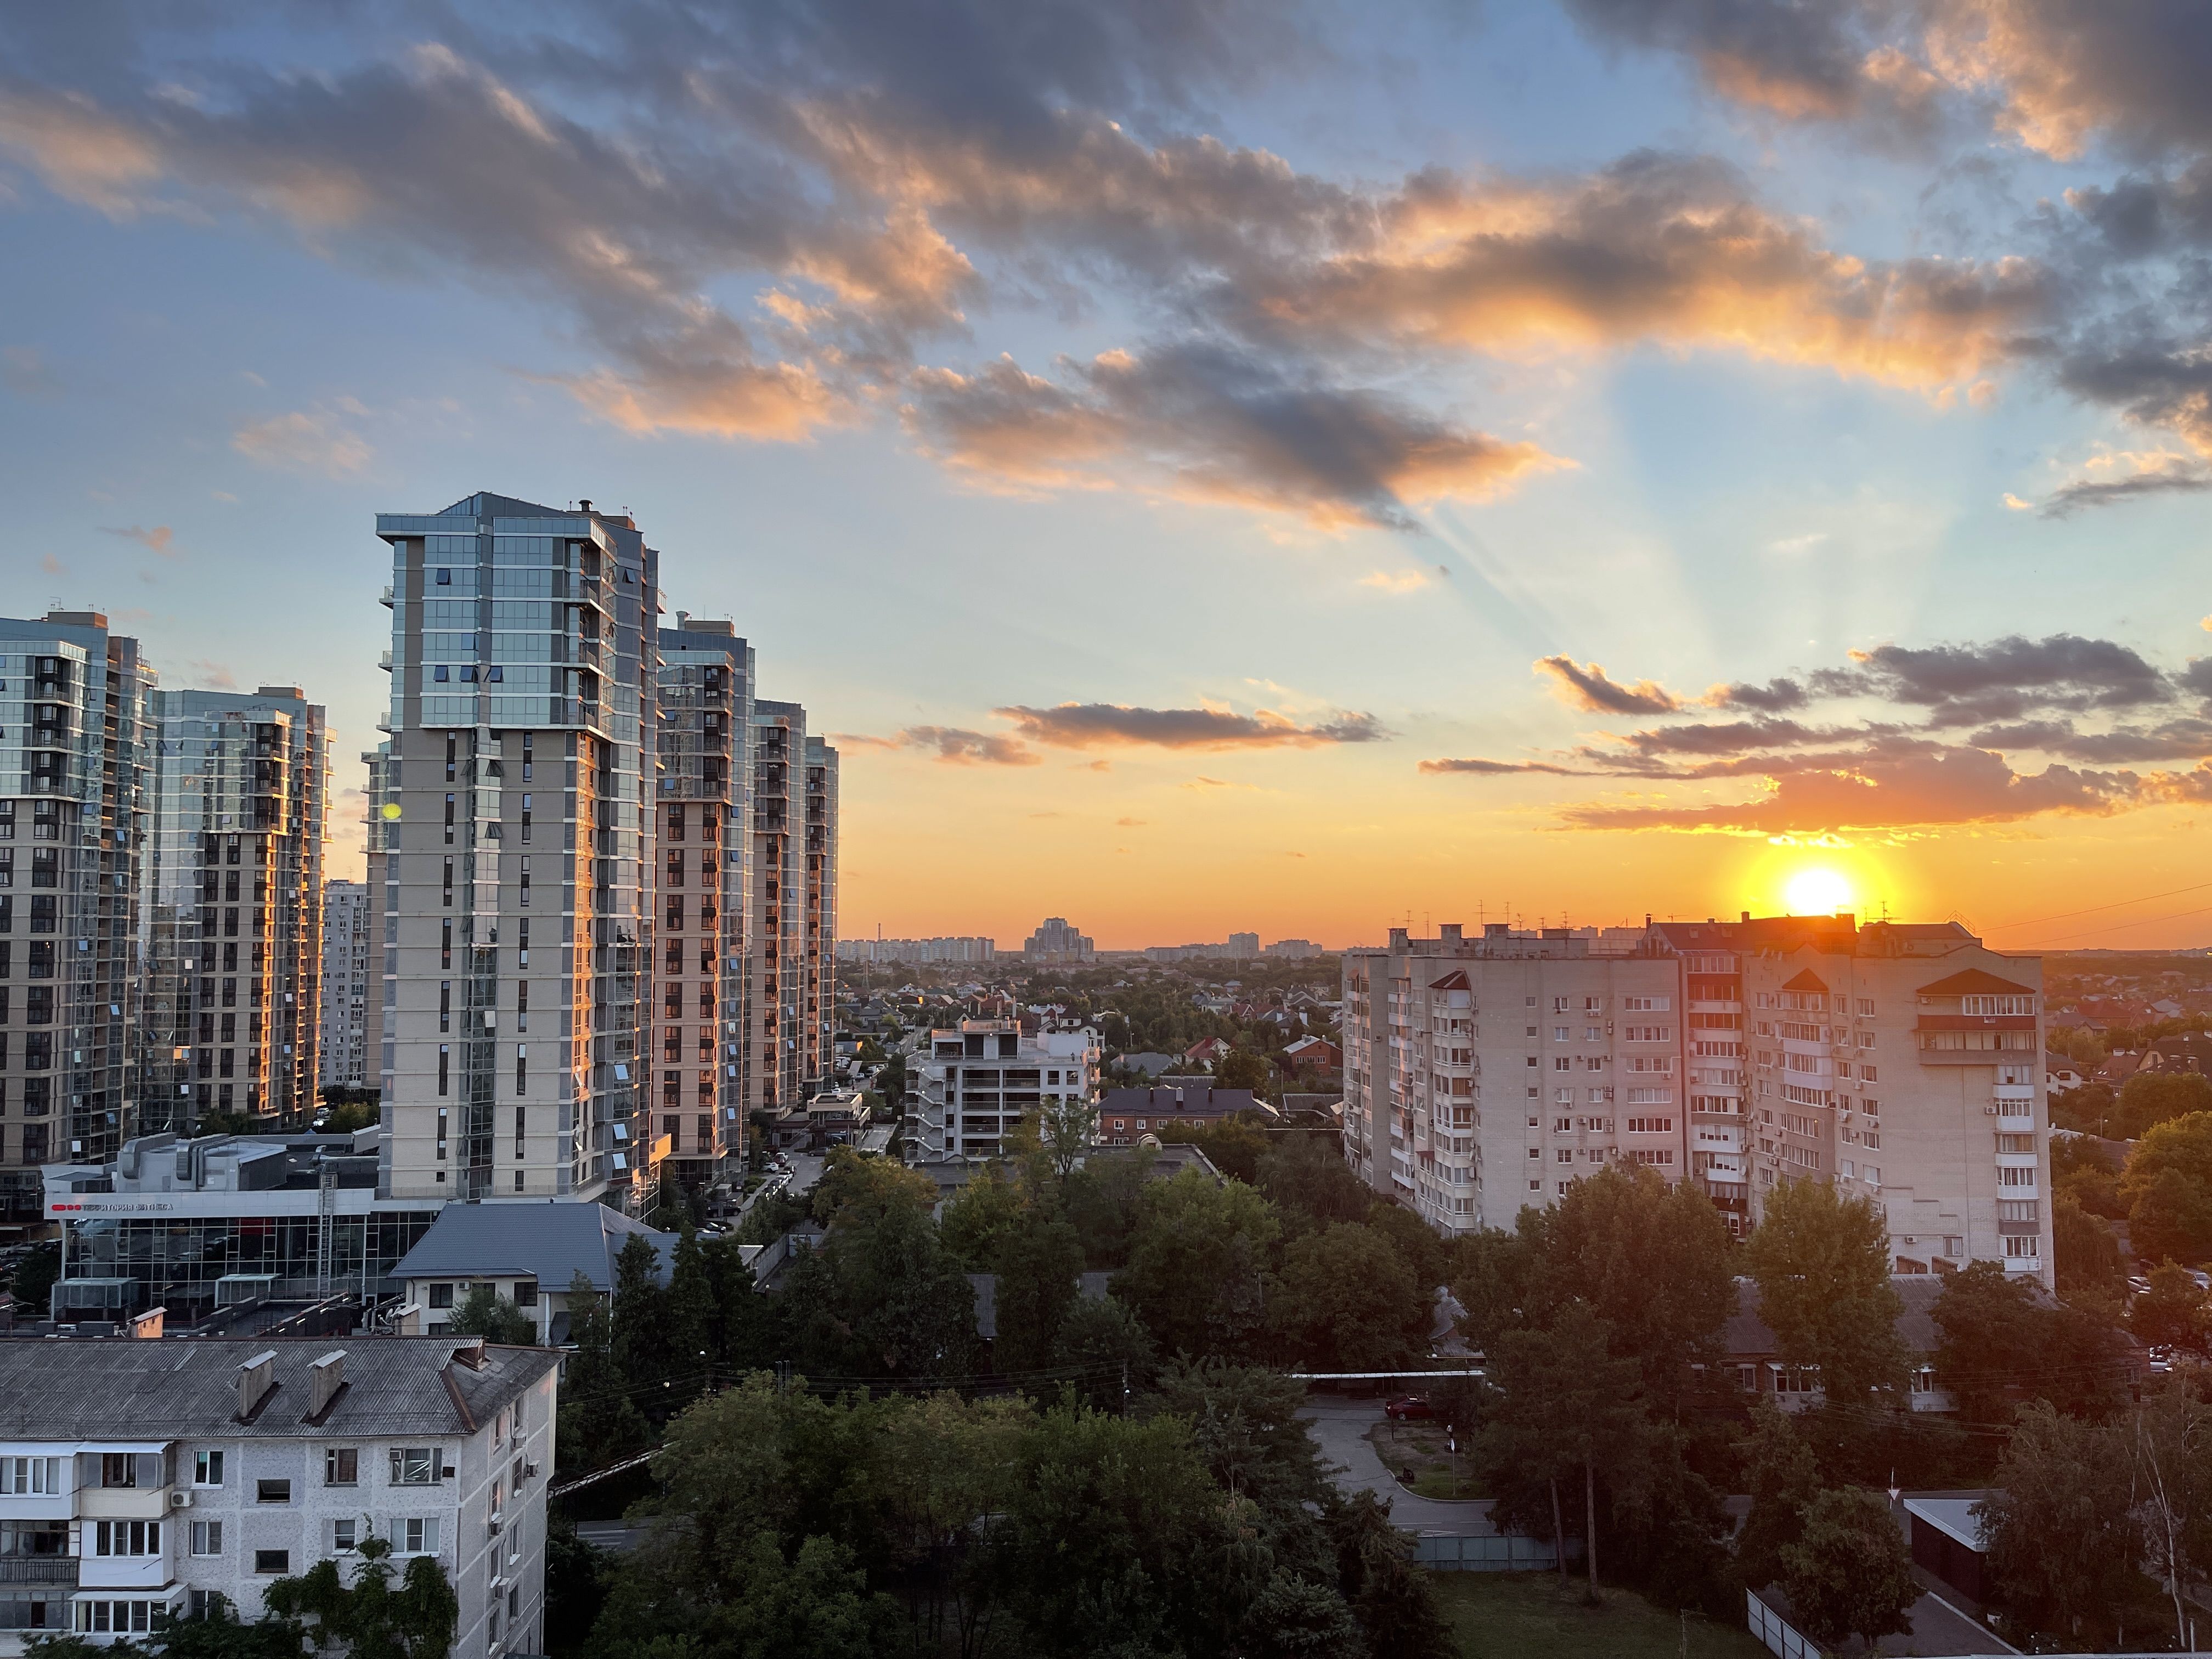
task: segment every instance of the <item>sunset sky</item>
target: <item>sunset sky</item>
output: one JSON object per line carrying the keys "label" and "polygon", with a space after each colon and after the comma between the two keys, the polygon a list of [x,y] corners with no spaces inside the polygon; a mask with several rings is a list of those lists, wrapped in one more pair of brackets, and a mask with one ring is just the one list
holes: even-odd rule
{"label": "sunset sky", "polygon": [[[12,503],[0,611],[95,605],[142,638],[168,687],[298,682],[331,710],[337,788],[355,793],[387,690],[377,511],[432,511],[477,489],[630,510],[662,556],[668,610],[732,617],[757,648],[763,695],[799,700],[843,751],[842,933],[990,933],[1009,949],[1049,913],[1117,947],[1260,933],[1371,941],[1392,921],[1620,921],[1770,909],[1814,892],[1917,920],[1960,916],[2004,946],[2212,943],[2201,819],[2212,796],[2212,15],[2198,0],[1574,0],[1343,6],[1248,0],[763,0],[745,3],[72,4],[0,8],[0,463]],[[358,866],[356,792],[337,864]]]}

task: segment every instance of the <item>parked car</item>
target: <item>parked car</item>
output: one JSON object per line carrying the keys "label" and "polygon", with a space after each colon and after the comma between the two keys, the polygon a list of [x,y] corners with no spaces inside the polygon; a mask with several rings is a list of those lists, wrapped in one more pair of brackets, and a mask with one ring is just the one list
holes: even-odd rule
{"label": "parked car", "polygon": [[1383,1408],[1387,1417],[1395,1421],[1433,1419],[1434,1413],[1427,1400],[1413,1395],[1403,1395],[1386,1401]]}

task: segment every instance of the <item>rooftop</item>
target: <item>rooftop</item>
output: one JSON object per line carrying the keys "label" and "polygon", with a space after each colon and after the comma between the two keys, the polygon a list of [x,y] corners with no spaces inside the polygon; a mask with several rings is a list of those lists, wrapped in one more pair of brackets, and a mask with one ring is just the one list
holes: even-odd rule
{"label": "rooftop", "polygon": [[393,1268],[392,1277],[402,1280],[533,1275],[544,1290],[563,1291],[579,1272],[601,1293],[612,1292],[615,1258],[631,1235],[643,1236],[659,1253],[663,1278],[672,1262],[677,1236],[652,1229],[604,1205],[568,1201],[454,1203],[445,1206],[428,1231]]}
{"label": "rooftop", "polygon": [[[262,1339],[0,1340],[0,1436],[20,1439],[164,1442],[173,1439],[470,1434],[558,1365],[560,1354],[550,1349],[495,1346],[448,1338],[356,1337],[271,1344]],[[318,1425],[305,1422],[313,1393],[310,1368],[327,1354],[343,1351],[344,1382]],[[247,1421],[239,1417],[240,1368],[264,1354],[273,1355],[274,1386]],[[481,1369],[455,1358],[466,1352],[482,1356]]]}

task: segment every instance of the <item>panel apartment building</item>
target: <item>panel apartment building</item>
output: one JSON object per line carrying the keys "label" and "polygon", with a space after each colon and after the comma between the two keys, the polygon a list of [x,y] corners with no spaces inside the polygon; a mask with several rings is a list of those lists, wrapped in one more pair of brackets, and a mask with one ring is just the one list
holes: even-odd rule
{"label": "panel apartment building", "polygon": [[432,514],[379,514],[376,528],[393,556],[391,741],[376,791],[386,831],[371,895],[382,952],[379,1069],[385,1107],[380,1190],[399,1199],[614,1196],[628,1208],[646,1200],[643,1024],[652,971],[658,557],[629,518],[478,494]]}
{"label": "panel apartment building", "polygon": [[799,1042],[807,1092],[811,1095],[830,1087],[835,1076],[839,752],[821,738],[810,736],[805,744],[805,818],[804,854],[807,887],[803,934],[804,972]]}
{"label": "panel apartment building", "polygon": [[1343,963],[1346,1155],[1360,1178],[1447,1233],[1510,1225],[1523,1206],[1547,1206],[1575,1180],[1616,1160],[1634,1160],[1678,1179],[1685,1167],[1676,964],[1668,959],[1595,952],[1592,939],[1555,928],[1532,934],[1495,923],[1471,939],[1455,924],[1425,939],[1393,927],[1386,948],[1346,951]]}
{"label": "panel apartment building", "polygon": [[1096,1097],[1102,1052],[1097,1031],[1089,1027],[1024,1032],[1018,1020],[963,1019],[957,1027],[931,1031],[927,1047],[909,1061],[907,1116],[909,1164],[999,1157],[1004,1135],[1042,1106],[1091,1102]]}
{"label": "panel apartment building", "polygon": [[0,1655],[21,1654],[27,1638],[75,1632],[94,1647],[148,1637],[163,1619],[202,1614],[218,1596],[248,1620],[261,1615],[267,1585],[331,1559],[346,1568],[371,1530],[391,1543],[397,1569],[416,1556],[436,1560],[458,1597],[455,1656],[543,1652],[547,1486],[552,1472],[558,1352],[461,1340],[379,1336],[346,1346],[233,1340],[0,1342],[0,1523],[9,1546],[0,1556]]}
{"label": "panel apartment building", "polygon": [[1697,1179],[1738,1230],[1754,1224],[1777,1182],[1801,1177],[1831,1181],[1883,1206],[1897,1273],[1944,1272],[1984,1258],[2051,1282],[2047,1124],[2039,1064],[2042,1024],[2040,961],[1990,951],[1959,925],[1855,924],[1851,918],[1753,918],[1733,923],[1653,924],[1633,945],[1491,925],[1477,940],[1449,926],[1430,940],[1393,929],[1388,948],[1346,952],[1344,970],[1346,1158],[1361,1177],[1446,1231],[1511,1224],[1522,1206],[1553,1203],[1577,1176],[1619,1158]]}
{"label": "panel apartment building", "polygon": [[332,879],[324,888],[321,997],[318,1062],[321,1085],[359,1088],[374,1086],[367,1037],[369,998],[373,988],[369,889],[364,883]]}
{"label": "panel apartment building", "polygon": [[155,691],[153,831],[146,856],[143,936],[145,1038],[140,1120],[145,1130],[189,1133],[210,1111],[295,1123],[312,1110],[318,1095],[321,1018],[323,870],[329,766],[325,714],[297,687],[264,686],[252,694],[195,690]]}
{"label": "panel apartment building", "polygon": [[[1656,924],[1652,935],[1682,963],[1692,1046],[1714,1048],[1714,1059],[1692,1055],[1692,1158],[1711,1149],[1710,1182],[1724,1202],[1740,1198],[1754,1223],[1776,1183],[1797,1177],[1826,1180],[1879,1203],[1887,1214],[1893,1270],[1907,1273],[1950,1271],[1979,1258],[2052,1282],[2047,1107],[2041,1060],[2043,1017],[2041,959],[1994,952],[1958,923],[1855,925],[1851,917],[1752,919],[1733,923]],[[1738,1035],[1742,1059],[1730,1066],[1717,1057],[1722,1042]]]}
{"label": "panel apartment building", "polygon": [[657,1152],[661,1172],[690,1186],[709,1183],[743,1144],[742,1036],[752,951],[752,743],[756,679],[755,651],[729,622],[701,621],[679,611],[677,629],[659,631],[658,830],[660,855],[660,951],[652,1004],[658,1023],[653,1063],[659,1072]]}
{"label": "panel apartment building", "polygon": [[100,612],[56,611],[40,619],[0,619],[0,1218],[22,1223],[45,1213],[40,1165],[58,1158],[112,1158],[136,1127],[139,1079],[139,912],[150,741],[148,727],[153,680],[134,639],[111,632]]}

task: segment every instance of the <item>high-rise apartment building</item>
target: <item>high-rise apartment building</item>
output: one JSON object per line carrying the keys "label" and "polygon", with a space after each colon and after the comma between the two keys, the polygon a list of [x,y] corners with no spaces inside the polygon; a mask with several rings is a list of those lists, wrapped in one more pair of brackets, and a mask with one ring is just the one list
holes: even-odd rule
{"label": "high-rise apartment building", "polygon": [[805,709],[796,703],[757,699],[754,717],[754,938],[741,1073],[746,1110],[779,1111],[804,1101],[805,1060],[799,1036],[807,999],[805,812],[806,809]]}
{"label": "high-rise apartment building", "polygon": [[[1757,1220],[1777,1183],[1802,1177],[1827,1181],[1878,1204],[1887,1216],[1893,1270],[1906,1273],[1951,1271],[1979,1258],[2052,1282],[2047,1108],[2041,1062],[2043,1018],[2041,959],[1994,952],[1958,923],[1855,925],[1851,916],[1751,919],[1738,921],[1655,925],[1650,931],[1681,965],[1690,1038],[1692,1151],[1717,1200]],[[1740,1059],[1724,1054],[1730,1037],[1740,1044]]]}
{"label": "high-rise apartment building", "polygon": [[942,936],[930,939],[906,939],[839,938],[836,945],[836,959],[841,963],[858,964],[979,964],[992,962],[996,956],[994,939],[982,936]]}
{"label": "high-rise apartment building", "polygon": [[45,1212],[40,1165],[54,1159],[112,1158],[135,1128],[138,1086],[139,911],[149,744],[147,726],[153,681],[135,639],[112,633],[100,612],[53,611],[42,619],[0,619],[0,1215],[21,1222]]}
{"label": "high-rise apartment building", "polygon": [[1471,939],[1455,924],[1425,939],[1393,927],[1387,947],[1346,951],[1343,963],[1346,1156],[1363,1179],[1447,1232],[1512,1225],[1520,1208],[1553,1204],[1573,1181],[1614,1161],[1636,1161],[1678,1179],[1686,1168],[1676,964],[1659,957],[1601,954],[1563,928],[1526,933],[1494,923]]}
{"label": "high-rise apartment building", "polygon": [[1029,962],[1059,964],[1089,963],[1096,959],[1094,939],[1081,934],[1063,918],[1047,918],[1024,943],[1024,954]]}
{"label": "high-rise apartment building", "polygon": [[139,1114],[143,1129],[189,1134],[209,1112],[295,1123],[312,1109],[317,1097],[321,1010],[323,868],[329,764],[325,714],[295,686],[264,686],[252,693],[165,690],[153,694],[152,833],[145,860],[143,945],[145,1038]]}
{"label": "high-rise apartment building", "polygon": [[324,888],[321,1002],[319,1017],[319,1078],[321,1085],[352,1088],[374,1087],[376,1073],[369,1062],[368,1031],[371,993],[377,982],[371,975],[371,915],[367,884],[332,879]]}
{"label": "high-rise apartment building", "polygon": [[659,1075],[653,1108],[657,1128],[648,1145],[662,1175],[695,1187],[712,1181],[741,1144],[744,1128],[740,1079],[745,1000],[751,958],[753,727],[756,676],[753,650],[728,622],[703,621],[678,612],[678,626],[659,633],[657,833],[659,850],[659,951],[651,1003],[656,1026],[650,1065]]}
{"label": "high-rise apartment building", "polygon": [[810,736],[805,744],[805,817],[804,853],[806,882],[803,943],[805,955],[799,1036],[803,1086],[809,1096],[829,1087],[834,1082],[839,783],[839,753],[821,738]]}
{"label": "high-rise apartment building", "polygon": [[432,514],[379,514],[376,529],[393,556],[391,740],[375,805],[385,829],[371,894],[383,956],[380,1071],[384,1105],[380,1190],[395,1198],[615,1195],[632,1208],[648,1196],[637,1147],[645,1133],[642,1026],[652,970],[658,556],[627,516],[556,508],[485,493]]}
{"label": "high-rise apartment building", "polygon": [[1651,925],[1630,947],[1551,929],[1530,935],[1492,924],[1477,940],[1449,926],[1430,940],[1393,928],[1387,948],[1345,953],[1346,1155],[1361,1177],[1444,1230],[1510,1225],[1520,1207],[1553,1203],[1572,1180],[1615,1159],[1650,1164],[1671,1179],[1693,1176],[1738,1230],[1756,1222],[1778,1182],[1825,1180],[1878,1205],[1887,1216],[1894,1272],[1952,1272],[1978,1258],[2051,1282],[2048,1129],[2040,1058],[2043,1026],[2040,960],[1993,952],[1958,924],[1855,924],[1850,917],[1753,919]]}

